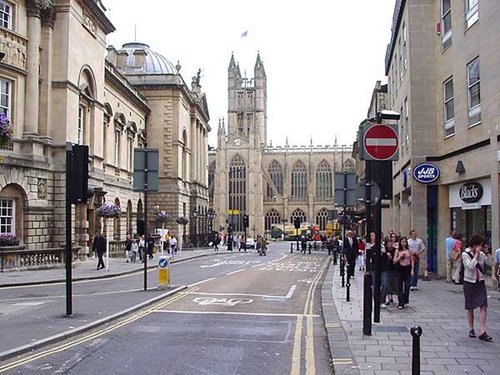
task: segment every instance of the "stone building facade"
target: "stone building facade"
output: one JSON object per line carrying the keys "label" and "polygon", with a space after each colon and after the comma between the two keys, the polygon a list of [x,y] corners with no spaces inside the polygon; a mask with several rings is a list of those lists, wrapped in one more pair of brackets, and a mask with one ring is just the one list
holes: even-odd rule
{"label": "stone building facade", "polygon": [[[190,87],[186,86],[178,70],[163,57],[153,52],[145,45],[133,45],[118,51],[106,46],[106,35],[114,31],[114,26],[106,16],[102,2],[94,0],[46,1],[0,0],[2,9],[0,23],[0,110],[9,117],[13,126],[13,140],[0,149],[0,232],[16,235],[27,249],[43,249],[63,246],[65,241],[65,150],[67,142],[89,145],[89,185],[95,188],[96,193],[87,204],[75,205],[73,211],[74,244],[81,247],[82,257],[88,254],[93,233],[104,228],[103,219],[97,216],[96,209],[106,200],[121,206],[122,216],[108,223],[116,240],[124,240],[127,234],[140,233],[144,225],[144,194],[132,190],[133,166],[133,149],[139,147],[159,148],[160,157],[160,185],[158,194],[150,194],[149,212],[154,213],[155,206],[167,211],[173,218],[191,211],[191,207],[208,205],[206,162],[207,156],[208,108],[197,76]],[[152,230],[156,225],[153,213],[147,227]],[[182,229],[173,223],[174,232]],[[156,65],[146,65],[155,59]]]}
{"label": "stone building facade", "polygon": [[[388,108],[400,112],[400,157],[393,167],[394,198],[392,204],[392,228],[406,235],[414,227],[427,244],[427,265],[429,270],[445,274],[446,259],[443,239],[453,230],[463,233],[468,240],[475,233],[484,234],[493,250],[500,246],[500,153],[500,107],[498,98],[500,91],[500,78],[498,74],[500,63],[500,50],[494,47],[500,43],[500,3],[494,0],[453,2],[441,0],[426,1],[408,0],[396,0],[391,37],[386,56],[386,74],[388,78]],[[420,182],[413,177],[413,172],[422,162],[433,163],[441,173],[435,182],[427,184]]]}
{"label": "stone building facade", "polygon": [[209,187],[210,201],[216,212],[215,224],[219,229],[227,230],[230,224],[235,233],[243,234],[244,230],[242,215],[249,215],[249,227],[246,233],[253,236],[269,232],[274,225],[292,224],[295,217],[299,217],[301,221],[319,225],[320,229],[324,231],[330,210],[334,210],[334,172],[343,170],[354,171],[355,166],[351,146],[327,145],[323,146],[317,145],[298,146],[286,144],[282,146],[272,146],[267,141],[267,78],[263,62],[259,54],[255,62],[253,78],[242,77],[239,66],[231,55],[228,71],[228,108],[227,127],[223,119],[219,121],[217,137],[217,147],[209,152]]}

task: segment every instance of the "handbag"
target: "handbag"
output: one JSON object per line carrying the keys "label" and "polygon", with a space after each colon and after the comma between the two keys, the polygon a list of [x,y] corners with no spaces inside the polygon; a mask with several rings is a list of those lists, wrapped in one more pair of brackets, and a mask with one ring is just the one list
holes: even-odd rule
{"label": "handbag", "polygon": [[458,260],[459,256],[460,256],[460,252],[456,249],[452,249],[450,253],[450,258],[453,260]]}

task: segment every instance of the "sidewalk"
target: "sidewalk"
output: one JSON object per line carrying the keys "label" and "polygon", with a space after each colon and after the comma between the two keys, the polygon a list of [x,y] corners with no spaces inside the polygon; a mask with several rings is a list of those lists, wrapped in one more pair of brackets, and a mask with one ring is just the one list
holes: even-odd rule
{"label": "sidewalk", "polygon": [[[420,354],[421,374],[445,375],[468,374],[500,374],[500,292],[488,289],[488,309],[487,332],[495,340],[489,343],[468,337],[468,331],[462,286],[447,283],[443,280],[419,281],[417,291],[410,292],[409,307],[399,311],[394,303],[381,311],[381,323],[373,323],[371,336],[363,336],[363,272],[356,270],[355,278],[351,279],[350,302],[346,302],[346,287],[342,288],[339,267],[332,263],[325,280],[322,292],[325,323],[329,338],[331,352],[336,374],[387,375],[412,374],[412,337],[408,329],[418,324],[424,331],[420,339]],[[479,312],[477,308],[475,316],[475,331],[479,333]]]}
{"label": "sidewalk", "polygon": [[[109,272],[104,269],[96,271],[97,259],[90,259],[83,261],[76,261],[72,270],[72,280],[77,281],[111,277],[136,272],[144,268],[144,264],[139,262],[139,260],[135,263],[127,263],[125,258],[109,258]],[[47,284],[66,281],[66,272],[64,267],[62,268],[31,270],[0,272],[0,288],[12,286],[26,285]],[[202,248],[195,250],[184,250],[178,253],[172,262],[173,263],[197,257],[212,255],[215,253],[212,248]],[[153,259],[148,259],[147,265],[148,269],[158,267],[158,258],[162,253],[156,253]],[[226,251],[221,249],[218,253],[226,253]],[[104,261],[106,265],[105,257]]]}
{"label": "sidewalk", "polygon": [[[0,362],[7,359],[85,332],[147,306],[187,288],[185,285],[172,285],[164,290],[159,290],[151,285],[147,291],[137,288],[125,290],[118,293],[111,291],[81,294],[76,298],[75,293],[76,283],[73,290],[73,316],[63,315],[65,279],[65,268],[59,269],[24,271],[16,271],[0,273],[0,289],[2,296],[0,303],[0,329],[2,336],[0,343]],[[125,258],[110,258],[109,270],[96,270],[97,260],[93,259],[76,263],[72,271],[72,280],[109,279],[110,283],[121,282],[110,278],[135,272],[140,273],[144,266],[141,262],[127,263]],[[192,250],[185,250],[177,254],[171,262],[176,263],[203,256],[233,254],[224,250],[215,252],[210,248]],[[155,254],[154,259],[148,260],[148,269],[157,267],[159,254]],[[30,285],[46,284],[41,287],[34,286],[32,290],[26,289]],[[103,285],[94,283],[92,287],[98,290]],[[91,284],[84,284],[83,288],[88,290]],[[88,303],[90,297],[92,303]]]}

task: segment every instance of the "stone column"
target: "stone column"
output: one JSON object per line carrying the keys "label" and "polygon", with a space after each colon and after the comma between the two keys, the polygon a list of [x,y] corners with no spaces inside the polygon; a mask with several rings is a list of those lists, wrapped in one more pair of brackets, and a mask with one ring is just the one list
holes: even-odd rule
{"label": "stone column", "polygon": [[29,138],[38,135],[39,96],[39,71],[40,53],[41,31],[40,7],[36,1],[32,0],[27,2],[26,8],[28,23],[27,67],[26,89],[25,122],[23,136]]}
{"label": "stone column", "polygon": [[42,40],[43,50],[41,54],[40,81],[41,79],[40,98],[39,125],[39,135],[48,140],[52,139],[51,132],[52,121],[51,114],[50,105],[52,98],[52,72],[53,63],[52,59],[53,47],[53,31],[55,14],[53,8],[41,10]]}

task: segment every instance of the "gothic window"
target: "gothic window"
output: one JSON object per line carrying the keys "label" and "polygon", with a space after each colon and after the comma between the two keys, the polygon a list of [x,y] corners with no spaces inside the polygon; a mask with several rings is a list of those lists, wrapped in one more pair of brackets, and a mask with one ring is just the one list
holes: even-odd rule
{"label": "gothic window", "polygon": [[265,220],[265,231],[271,231],[273,227],[274,226],[281,223],[281,217],[279,213],[274,209],[272,209],[266,213]]}
{"label": "gothic window", "polygon": [[237,116],[237,131],[240,133],[242,133],[243,129],[243,114],[239,113]]}
{"label": "gothic window", "polygon": [[332,178],[333,180],[332,171],[330,165],[326,160],[322,160],[319,164],[316,173],[316,195],[318,200],[322,201],[331,200],[333,197],[333,187]]}
{"label": "gothic window", "polygon": [[209,166],[208,173],[208,177],[209,197],[209,205],[213,207],[214,195],[214,184],[216,168],[216,163],[214,160]]}
{"label": "gothic window", "polygon": [[228,219],[233,228],[233,230],[243,232],[244,229],[240,214],[246,213],[246,166],[245,162],[241,156],[237,155],[232,158],[229,167],[229,171],[228,175],[229,181],[228,185],[229,189],[228,193],[229,203],[228,207],[231,212]]}
{"label": "gothic window", "polygon": [[295,222],[295,218],[299,218],[301,222],[301,223],[306,222],[306,216],[304,212],[304,211],[299,208],[296,208],[293,212],[291,217],[290,219],[290,223],[294,223]]}
{"label": "gothic window", "polygon": [[291,189],[292,187],[291,195],[292,199],[298,201],[305,201],[307,198],[308,174],[307,169],[304,163],[300,160],[295,163],[292,169],[291,178]]}
{"label": "gothic window", "polygon": [[266,191],[267,198],[272,199],[277,193],[282,196],[283,194],[283,174],[282,167],[278,161],[273,160],[268,168],[268,172],[269,176],[273,183],[276,189],[276,193],[268,182],[267,186],[267,193]]}
{"label": "gothic window", "polygon": [[322,208],[318,213],[316,217],[316,224],[318,224],[320,231],[322,231],[326,229],[326,225],[329,217],[328,212],[326,208]]}

